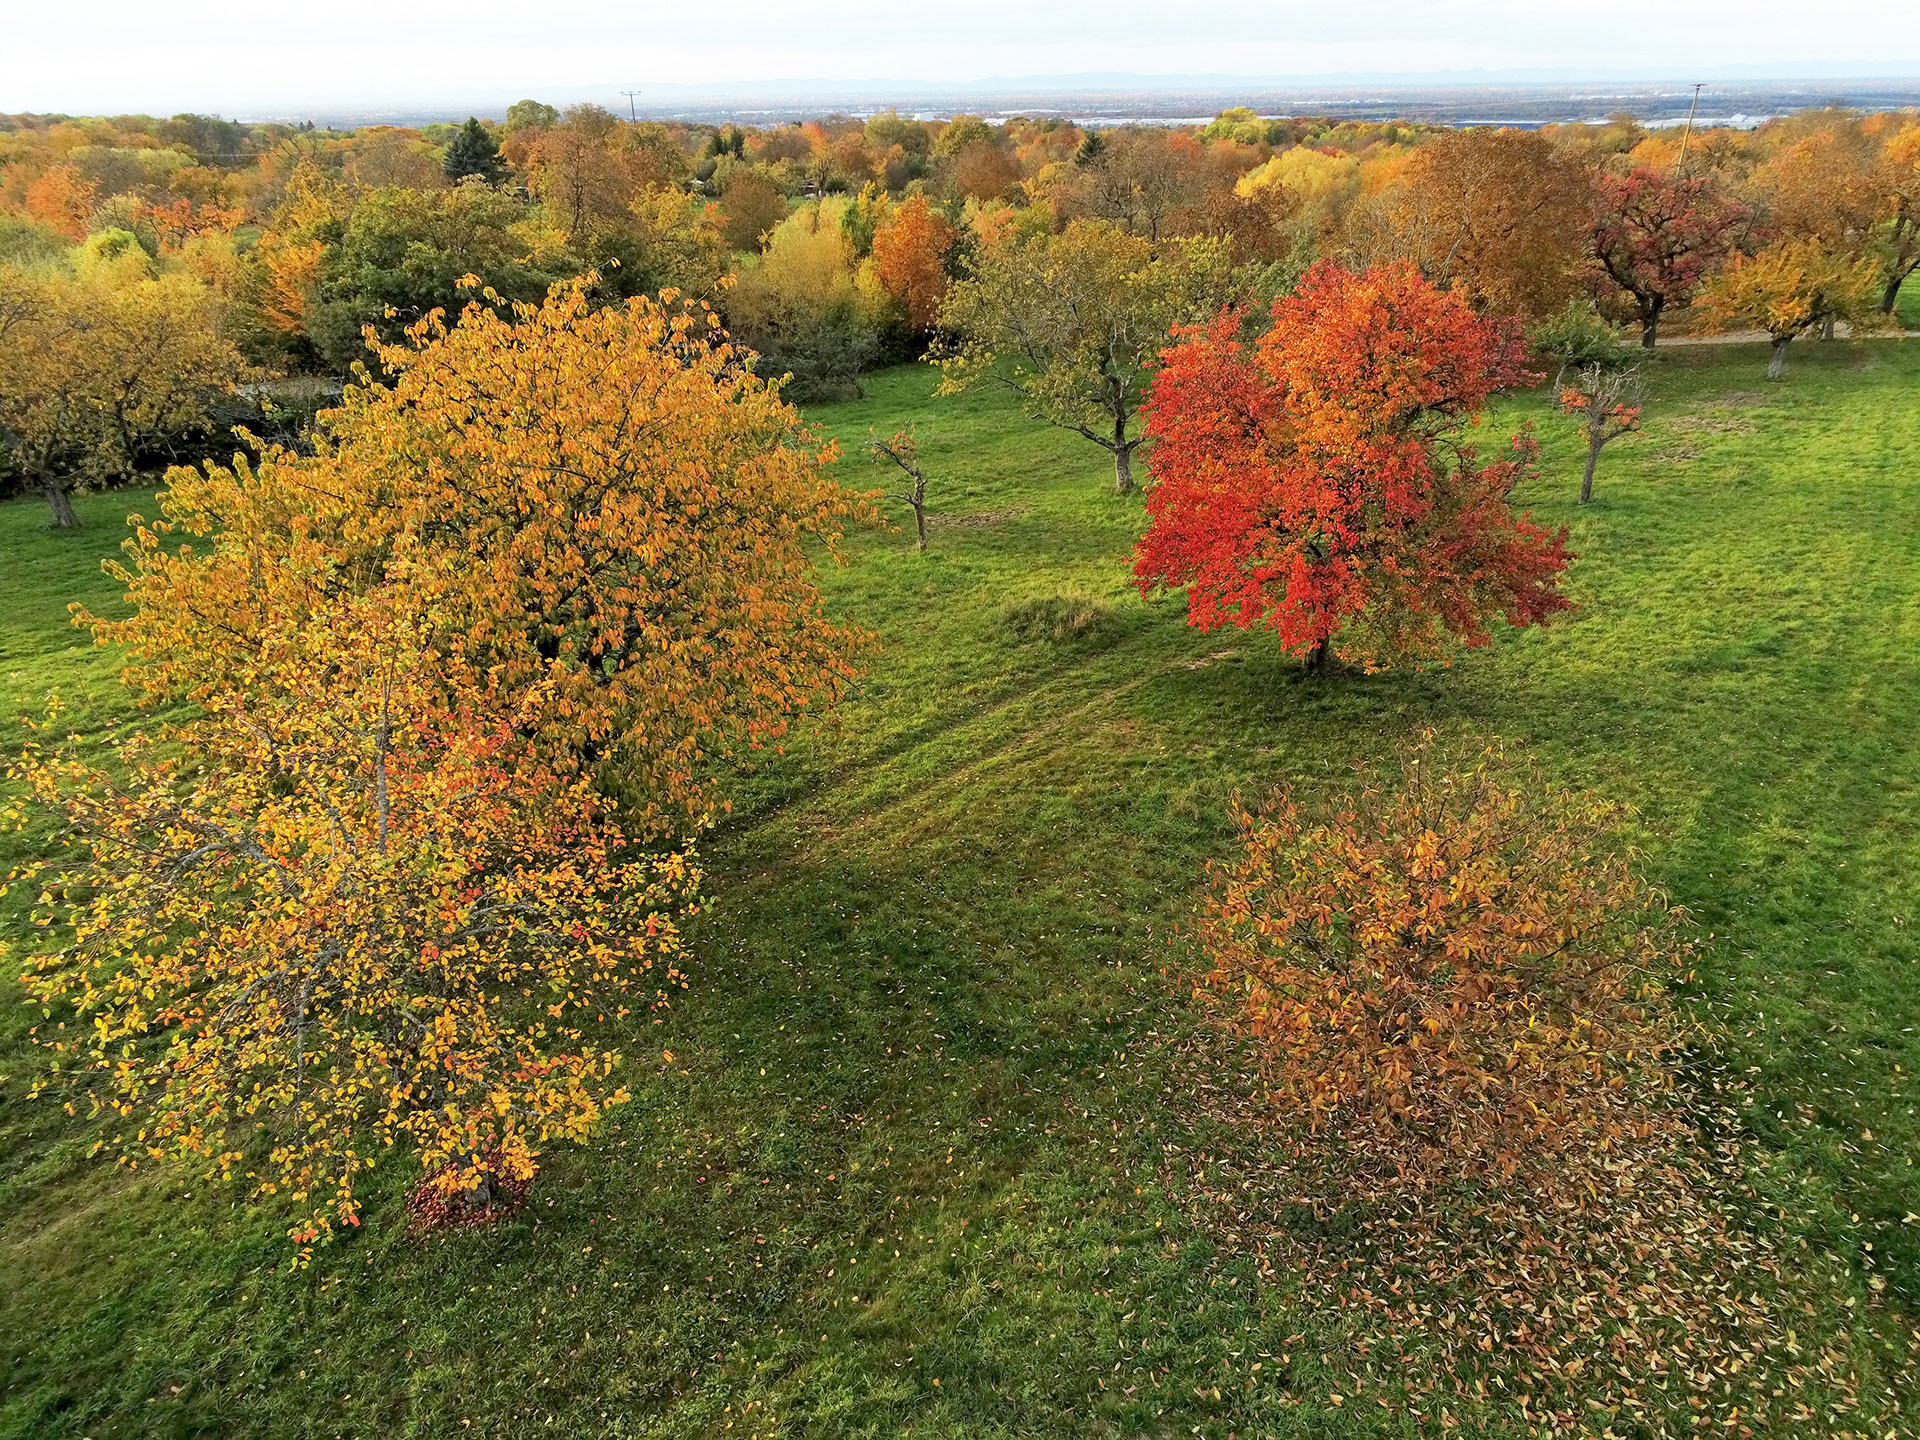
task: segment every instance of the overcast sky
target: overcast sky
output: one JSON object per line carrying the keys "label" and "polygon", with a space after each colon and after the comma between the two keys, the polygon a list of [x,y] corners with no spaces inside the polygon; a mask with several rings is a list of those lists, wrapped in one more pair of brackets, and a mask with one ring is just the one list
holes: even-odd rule
{"label": "overcast sky", "polygon": [[1368,0],[1364,3],[1195,4],[1187,0],[731,0],[708,4],[563,0],[333,0],[321,5],[209,0],[9,0],[0,15],[0,112],[297,114],[305,108],[390,104],[549,91],[811,78],[969,81],[986,77],[1111,72],[1311,78],[1335,73],[1423,74],[1454,69],[1632,71],[1662,78],[1733,66],[1759,66],[1782,78],[1858,65],[1860,74],[1920,73],[1920,9],[1915,0],[1621,0],[1586,6],[1558,0]]}

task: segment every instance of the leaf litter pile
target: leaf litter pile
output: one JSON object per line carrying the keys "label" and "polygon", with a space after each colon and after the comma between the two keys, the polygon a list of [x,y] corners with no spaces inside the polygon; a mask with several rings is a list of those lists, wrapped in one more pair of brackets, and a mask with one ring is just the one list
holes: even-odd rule
{"label": "leaf litter pile", "polygon": [[1734,1104],[1722,1097],[1708,1127],[1689,1124],[1676,1106],[1651,1136],[1569,1164],[1565,1184],[1397,1193],[1369,1184],[1344,1191],[1331,1182],[1327,1137],[1290,1128],[1260,1097],[1256,1065],[1232,1037],[1211,1037],[1187,1052],[1182,1070],[1187,1143],[1165,1146],[1166,1180],[1224,1254],[1253,1256],[1264,1282],[1325,1317],[1342,1316],[1350,1390],[1427,1426],[1493,1434],[1647,1437],[1693,1434],[1828,1436],[1840,1440],[1912,1435],[1919,1376],[1912,1323],[1882,1304],[1879,1276],[1861,1282],[1845,1263],[1792,1236],[1761,1159],[1731,1139],[1701,1140],[1704,1131],[1738,1135]]}

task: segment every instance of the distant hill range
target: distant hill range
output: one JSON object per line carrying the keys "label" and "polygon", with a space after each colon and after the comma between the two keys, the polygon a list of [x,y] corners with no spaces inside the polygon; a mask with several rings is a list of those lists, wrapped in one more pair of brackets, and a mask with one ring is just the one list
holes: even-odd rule
{"label": "distant hill range", "polygon": [[[1245,105],[1267,115],[1318,115],[1371,120],[1396,118],[1444,123],[1537,125],[1599,118],[1625,110],[1648,123],[1683,121],[1693,100],[1693,83],[1704,82],[1699,115],[1703,123],[1751,124],[1772,115],[1835,104],[1874,110],[1920,105],[1920,74],[1813,74],[1790,79],[1730,70],[1650,79],[1643,74],[1465,71],[1418,76],[1338,75],[1285,79],[1219,75],[1161,76],[1104,73],[949,81],[804,79],[643,87],[634,112],[644,118],[771,123],[839,113],[859,116],[890,108],[932,117],[966,112],[991,116],[1057,114],[1083,123],[1174,122],[1207,118],[1225,108]],[[366,105],[283,115],[249,115],[249,119],[297,119],[332,125],[417,124],[475,114],[497,116],[520,94],[474,94],[386,107]],[[559,106],[591,101],[626,114],[631,81],[595,86],[533,87],[528,96]]]}

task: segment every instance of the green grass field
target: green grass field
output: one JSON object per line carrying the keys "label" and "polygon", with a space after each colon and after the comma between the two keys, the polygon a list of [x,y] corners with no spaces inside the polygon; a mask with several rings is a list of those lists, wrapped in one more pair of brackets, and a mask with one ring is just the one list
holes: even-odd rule
{"label": "green grass field", "polygon": [[[627,1040],[633,1102],[589,1149],[552,1152],[527,1212],[497,1231],[422,1241],[403,1232],[404,1164],[377,1180],[370,1224],[291,1272],[282,1216],[220,1189],[88,1159],[89,1124],[22,1097],[33,1062],[16,987],[0,994],[0,1437],[90,1436],[1372,1436],[1422,1433],[1368,1401],[1341,1402],[1344,1318],[1305,1312],[1193,1226],[1167,1181],[1177,1107],[1166,1043],[1195,1023],[1173,980],[1203,862],[1228,846],[1227,797],[1291,776],[1320,783],[1421,727],[1507,741],[1557,778],[1636,804],[1647,869],[1699,918],[1704,953],[1694,1002],[1727,1029],[1729,1066],[1751,1079],[1750,1127],[1783,1155],[1799,1229],[1848,1265],[1849,1306],[1881,1278],[1895,1306],[1920,1307],[1914,1071],[1920,1067],[1920,726],[1920,342],[1795,345],[1784,384],[1766,385],[1762,347],[1674,349],[1656,371],[1645,432],[1607,450],[1595,505],[1580,510],[1571,428],[1531,395],[1507,403],[1498,422],[1535,421],[1546,453],[1526,501],[1573,532],[1575,617],[1423,674],[1306,678],[1258,633],[1194,634],[1178,601],[1142,602],[1126,579],[1141,503],[1111,496],[1105,453],[1029,422],[995,396],[932,400],[935,375],[917,366],[874,377],[868,399],[815,412],[847,444],[849,483],[879,485],[856,451],[868,428],[918,423],[936,520],[925,557],[904,531],[861,537],[825,581],[837,607],[880,632],[884,645],[838,722],[739,783],[734,816],[705,846],[716,909],[694,934],[693,988],[659,1026],[637,1022]],[[96,566],[144,495],[89,497],[83,535],[52,536],[36,503],[0,505],[0,739],[17,744],[13,717],[57,686],[87,733],[125,720],[111,659],[66,627],[65,603],[113,596]]]}

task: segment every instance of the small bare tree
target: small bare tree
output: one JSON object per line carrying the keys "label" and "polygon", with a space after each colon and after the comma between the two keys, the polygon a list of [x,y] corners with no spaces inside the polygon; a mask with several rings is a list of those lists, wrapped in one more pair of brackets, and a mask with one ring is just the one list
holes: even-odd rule
{"label": "small bare tree", "polygon": [[1589,446],[1580,498],[1581,505],[1591,502],[1599,457],[1604,446],[1621,435],[1641,428],[1642,394],[1641,372],[1638,366],[1619,369],[1594,361],[1577,370],[1577,382],[1563,389],[1559,400],[1565,412],[1581,419]]}
{"label": "small bare tree", "polygon": [[925,496],[926,478],[919,462],[917,441],[910,427],[883,439],[871,432],[867,445],[876,463],[892,463],[904,473],[910,482],[910,488],[905,493],[889,494],[886,498],[910,505],[916,521],[918,551],[924,552],[927,548]]}

